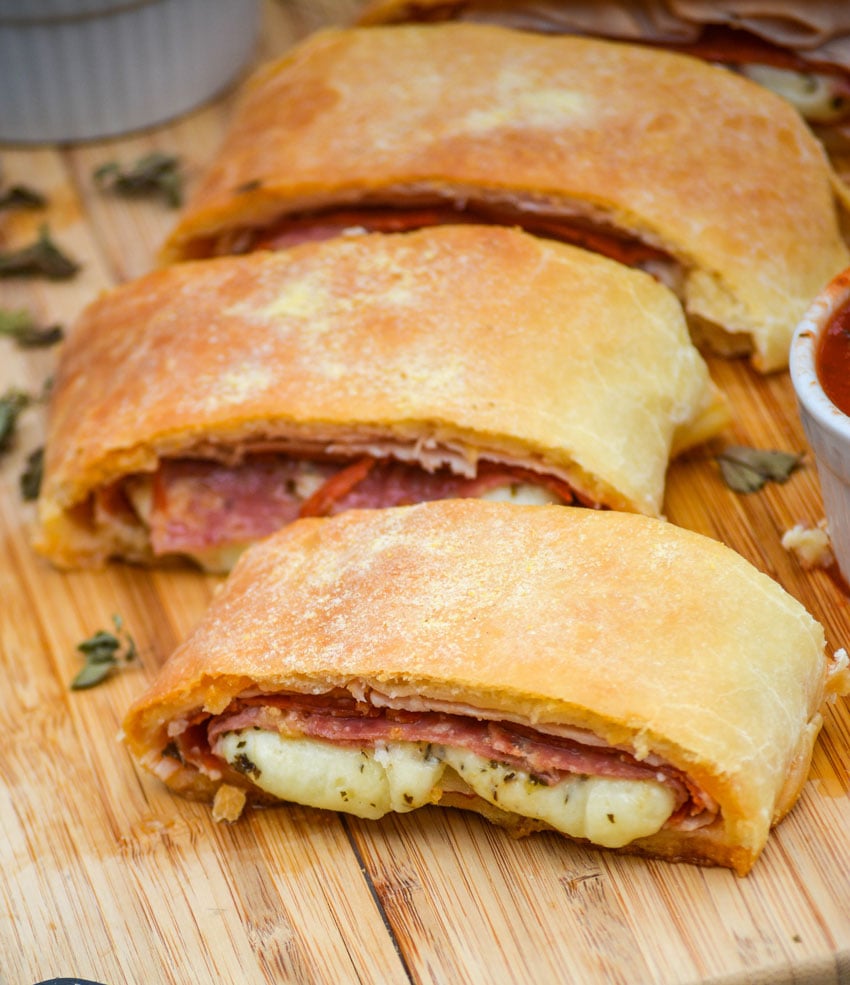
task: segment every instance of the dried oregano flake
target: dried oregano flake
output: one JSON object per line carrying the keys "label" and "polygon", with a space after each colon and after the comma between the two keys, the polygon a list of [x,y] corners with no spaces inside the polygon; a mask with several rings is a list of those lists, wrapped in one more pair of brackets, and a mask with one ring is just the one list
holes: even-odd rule
{"label": "dried oregano flake", "polygon": [[730,445],[716,456],[725,483],[733,491],[746,494],[758,491],[768,482],[784,483],[797,468],[802,464],[803,454]]}

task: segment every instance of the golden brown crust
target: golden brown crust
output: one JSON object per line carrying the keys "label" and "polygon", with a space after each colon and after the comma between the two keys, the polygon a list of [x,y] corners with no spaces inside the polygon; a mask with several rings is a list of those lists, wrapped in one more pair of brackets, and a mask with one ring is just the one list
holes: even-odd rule
{"label": "golden brown crust", "polygon": [[794,109],[777,96],[729,72],[688,57],[642,47],[568,36],[544,36],[487,25],[451,23],[351,29],[318,33],[250,80],[224,145],[162,251],[166,261],[200,255],[228,229],[265,226],[280,216],[348,203],[432,200],[498,203],[555,214],[590,213],[667,251],[684,267],[683,297],[689,314],[746,336],[757,368],[767,371],[784,366],[794,325],[822,285],[850,261],[840,234],[831,174],[823,150]]}
{"label": "golden brown crust", "polygon": [[790,807],[788,776],[796,799],[820,719],[828,672],[822,627],[781,587],[723,544],[652,518],[561,507],[527,507],[459,499],[382,511],[351,511],[330,520],[300,521],[246,553],[197,629],[164,666],[149,692],[135,703],[123,726],[132,753],[177,789],[208,797],[210,781],[162,756],[168,724],[201,709],[217,715],[243,690],[317,692],[365,687],[400,701],[418,698],[478,709],[490,717],[507,716],[539,726],[568,725],[589,729],[611,744],[631,747],[639,757],[656,754],[686,773],[720,804],[722,823],[691,834],[667,830],[632,847],[666,856],[688,856],[746,871],[763,847],[771,825]]}
{"label": "golden brown crust", "polygon": [[[349,237],[279,252],[194,262],[161,270],[103,296],[86,311],[65,345],[51,400],[45,472],[39,506],[39,548],[59,565],[102,561],[122,549],[107,530],[98,531],[84,508],[93,490],[130,474],[154,471],[160,457],[237,449],[246,441],[264,439],[337,443],[396,441],[410,448],[431,442],[460,448],[472,463],[480,455],[558,473],[602,504],[654,514],[660,511],[668,454],[715,434],[728,421],[728,409],[688,337],[680,306],[673,295],[648,276],[595,255],[502,227],[448,226],[408,234]],[[130,556],[145,560],[144,544],[132,548]]]}

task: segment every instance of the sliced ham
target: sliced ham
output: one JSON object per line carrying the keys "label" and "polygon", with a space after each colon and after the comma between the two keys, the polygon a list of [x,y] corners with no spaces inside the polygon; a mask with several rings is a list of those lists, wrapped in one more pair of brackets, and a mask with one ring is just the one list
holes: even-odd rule
{"label": "sliced ham", "polygon": [[761,64],[803,72],[810,72],[814,68],[834,73],[836,79],[840,79],[839,69],[835,65],[816,58],[805,58],[790,48],[784,48],[754,34],[717,24],[713,25],[707,24],[702,27],[697,37],[692,40],[678,42],[670,40],[654,42],[643,39],[644,43],[656,44],[669,50],[674,50],[709,61],[730,65],[740,65]]}

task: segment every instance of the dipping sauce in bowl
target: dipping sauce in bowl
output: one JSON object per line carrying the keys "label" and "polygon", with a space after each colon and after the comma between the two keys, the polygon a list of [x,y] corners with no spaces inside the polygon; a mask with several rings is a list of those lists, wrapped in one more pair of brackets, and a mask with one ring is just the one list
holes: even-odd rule
{"label": "dipping sauce in bowl", "polygon": [[822,331],[816,350],[816,373],[825,394],[832,403],[846,414],[850,416],[850,304],[835,312]]}
{"label": "dipping sauce in bowl", "polygon": [[814,301],[797,327],[791,344],[789,366],[801,420],[816,463],[823,499],[830,539],[837,563],[845,582],[850,582],[850,268],[834,278]]}

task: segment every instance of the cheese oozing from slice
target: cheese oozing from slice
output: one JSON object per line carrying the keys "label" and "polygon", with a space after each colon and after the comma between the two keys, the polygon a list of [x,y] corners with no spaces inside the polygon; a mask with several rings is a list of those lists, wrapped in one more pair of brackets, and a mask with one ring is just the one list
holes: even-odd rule
{"label": "cheese oozing from slice", "polygon": [[489,501],[498,502],[508,502],[531,505],[563,504],[562,499],[542,486],[520,482],[498,487],[482,494],[478,498]]}
{"label": "cheese oozing from slice", "polygon": [[813,72],[809,73],[762,64],[752,64],[741,67],[740,71],[753,81],[771,90],[791,103],[808,121],[827,124],[841,119],[847,112],[847,100],[835,87],[829,76]]}
{"label": "cheese oozing from slice", "polygon": [[225,758],[231,766],[249,776],[256,786],[278,798],[314,807],[350,813],[359,817],[376,819],[391,811],[403,812],[412,810],[429,802],[445,768],[443,761],[430,753],[426,743],[395,743],[362,749],[304,737],[286,737],[274,732],[253,729],[226,733],[216,743],[215,752]]}
{"label": "cheese oozing from slice", "polygon": [[314,807],[349,813],[372,820],[392,811],[406,812],[441,799],[443,774],[448,768],[478,796],[504,811],[539,820],[572,837],[581,838],[604,847],[615,848],[657,832],[672,815],[676,795],[662,782],[573,775],[549,786],[528,773],[460,749],[433,744],[409,742],[388,743],[362,749],[304,737],[291,738],[263,729],[227,732],[217,740],[214,751],[264,791],[280,799]]}

